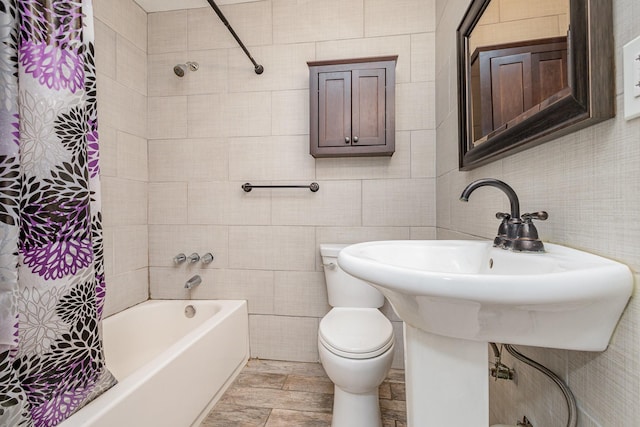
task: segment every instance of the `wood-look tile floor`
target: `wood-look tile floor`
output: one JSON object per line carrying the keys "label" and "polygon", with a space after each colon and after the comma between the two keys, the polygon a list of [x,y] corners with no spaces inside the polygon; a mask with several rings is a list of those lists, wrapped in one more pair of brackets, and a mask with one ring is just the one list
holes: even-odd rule
{"label": "wood-look tile floor", "polygon": [[[217,404],[199,427],[330,427],[333,398],[333,384],[326,375],[321,365],[316,363],[301,363],[251,359]],[[384,427],[406,427],[406,411],[404,377],[404,370],[392,370],[379,389],[380,403]]]}

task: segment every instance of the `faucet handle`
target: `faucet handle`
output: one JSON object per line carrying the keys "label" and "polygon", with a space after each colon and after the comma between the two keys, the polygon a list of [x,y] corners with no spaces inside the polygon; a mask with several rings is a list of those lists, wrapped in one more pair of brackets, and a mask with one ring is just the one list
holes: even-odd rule
{"label": "faucet handle", "polygon": [[174,256],[173,261],[175,264],[179,264],[185,262],[186,260],[186,255],[183,253],[179,253],[178,255]]}
{"label": "faucet handle", "polygon": [[510,219],[511,217],[512,216],[508,213],[502,212],[497,212],[495,215],[497,219],[506,220]]}
{"label": "faucet handle", "polygon": [[199,254],[198,254],[194,252],[195,253],[193,253],[187,257],[187,261],[191,264],[196,262],[200,260],[200,258]]}
{"label": "faucet handle", "polygon": [[541,211],[537,212],[531,213],[526,213],[522,215],[522,219],[526,222],[529,222],[534,219],[543,221],[548,219],[548,213],[545,211]]}

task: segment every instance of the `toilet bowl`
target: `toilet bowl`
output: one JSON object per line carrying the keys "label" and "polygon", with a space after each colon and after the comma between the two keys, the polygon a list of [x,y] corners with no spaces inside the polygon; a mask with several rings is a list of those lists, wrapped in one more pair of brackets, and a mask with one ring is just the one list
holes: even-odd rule
{"label": "toilet bowl", "polygon": [[336,263],[339,250],[348,245],[324,245],[320,247],[326,276],[329,304],[333,307],[320,322],[318,337],[318,345],[320,360],[328,376],[334,384],[334,394],[332,427],[378,427],[382,425],[378,399],[378,388],[389,372],[393,358],[394,338],[391,322],[377,309],[384,304],[384,296],[370,285],[343,272]]}

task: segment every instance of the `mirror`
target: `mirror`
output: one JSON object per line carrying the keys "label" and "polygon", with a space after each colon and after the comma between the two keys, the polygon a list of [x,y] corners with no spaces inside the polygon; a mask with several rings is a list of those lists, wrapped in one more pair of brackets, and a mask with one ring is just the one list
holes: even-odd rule
{"label": "mirror", "polygon": [[469,170],[479,166],[614,116],[615,103],[612,17],[611,3],[598,0],[541,0],[534,2],[522,0],[472,0],[457,32],[459,120],[459,170]]}

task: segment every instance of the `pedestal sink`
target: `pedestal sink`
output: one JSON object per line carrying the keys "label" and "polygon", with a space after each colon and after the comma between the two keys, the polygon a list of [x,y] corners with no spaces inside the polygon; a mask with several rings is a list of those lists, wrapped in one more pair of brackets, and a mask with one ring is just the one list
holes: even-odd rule
{"label": "pedestal sink", "polygon": [[546,243],[546,253],[517,253],[493,247],[489,241],[382,241],[357,244],[341,250],[338,261],[343,270],[374,285],[385,295],[405,324],[408,424],[413,427],[488,427],[488,342],[506,343],[588,351],[604,351],[632,292],[633,276],[625,265],[582,251]]}

